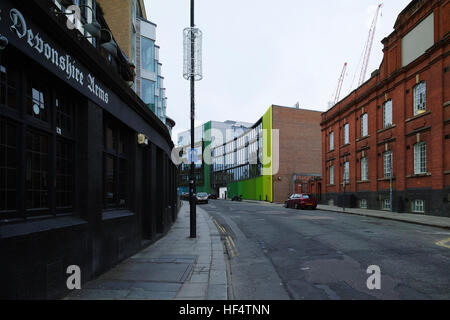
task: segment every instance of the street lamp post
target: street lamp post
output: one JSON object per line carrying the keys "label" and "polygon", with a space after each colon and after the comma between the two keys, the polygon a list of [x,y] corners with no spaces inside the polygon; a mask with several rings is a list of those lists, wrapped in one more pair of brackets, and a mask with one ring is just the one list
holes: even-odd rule
{"label": "street lamp post", "polygon": [[[196,238],[196,205],[195,201],[194,196],[196,185],[194,154],[194,142],[195,134],[194,136],[195,118],[195,80],[192,75],[195,70],[195,63],[194,38],[192,35],[190,40],[191,51],[191,74],[190,81],[191,103],[191,110],[190,114],[191,126],[191,153],[190,184],[190,238]],[[194,11],[194,0],[191,0],[191,13],[190,11],[191,28],[194,28],[195,25],[194,20],[195,16]]]}
{"label": "street lamp post", "polygon": [[198,28],[195,28],[194,13],[194,0],[190,0],[190,28],[184,28],[184,65],[183,76],[186,80],[190,80],[190,92],[191,98],[190,105],[191,137],[190,164],[189,196],[190,206],[190,238],[196,238],[196,205],[194,195],[196,187],[195,164],[194,152],[195,142],[195,91],[195,81],[198,81],[202,79],[201,47],[202,33]]}

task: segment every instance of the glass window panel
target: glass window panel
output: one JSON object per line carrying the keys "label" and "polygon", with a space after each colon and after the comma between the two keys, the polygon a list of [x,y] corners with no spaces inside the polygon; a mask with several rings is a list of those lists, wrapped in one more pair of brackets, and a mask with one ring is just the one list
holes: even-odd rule
{"label": "glass window panel", "polygon": [[422,82],[420,83],[414,87],[414,115],[418,115],[426,111],[426,82]]}
{"label": "glass window panel", "polygon": [[154,45],[154,41],[150,39],[145,37],[141,37],[141,60],[142,68],[149,71],[154,72],[155,72],[155,62],[154,51],[155,53]]}
{"label": "glass window panel", "polygon": [[115,161],[113,157],[107,156],[105,165],[106,183],[105,189],[106,195],[105,194],[106,205],[109,207],[114,206],[115,202],[115,181],[116,183],[115,174]]}
{"label": "glass window panel", "polygon": [[345,124],[344,127],[344,144],[348,144],[350,143],[349,134],[349,124]]}
{"label": "glass window panel", "polygon": [[426,144],[425,142],[421,142],[414,145],[414,173],[417,174],[422,174],[427,172],[427,159],[426,148]]}
{"label": "glass window panel", "polygon": [[392,100],[388,100],[384,105],[383,110],[383,124],[384,128],[386,128],[392,125],[393,121],[392,114]]}
{"label": "glass window panel", "polygon": [[330,138],[329,136],[330,140],[329,143],[330,147],[330,151],[334,150],[334,132],[331,132],[330,134]]}
{"label": "glass window panel", "polygon": [[16,210],[17,176],[17,150],[16,127],[2,119],[0,122],[0,211],[12,210]]}
{"label": "glass window panel", "polygon": [[142,99],[148,106],[153,112],[156,112],[155,88],[155,82],[146,79],[142,79],[141,82],[141,93]]}
{"label": "glass window panel", "polygon": [[11,108],[17,108],[16,96],[17,88],[17,70],[13,63],[7,62],[0,66],[0,105],[6,105]]}
{"label": "glass window panel", "polygon": [[361,136],[364,137],[368,136],[368,115],[367,113],[363,115],[362,114],[361,121],[361,127],[362,133],[361,131]]}
{"label": "glass window panel", "polygon": [[366,157],[361,159],[361,180],[363,181],[367,181],[368,179],[368,158]]}
{"label": "glass window panel", "polygon": [[350,166],[349,162],[345,162],[344,165],[344,178],[343,176],[345,183],[349,183],[350,179],[349,173],[350,167]]}
{"label": "glass window panel", "polygon": [[334,183],[334,166],[332,166],[329,168],[329,172],[330,182],[329,180],[330,185],[333,185]]}
{"label": "glass window panel", "polygon": [[48,201],[49,185],[48,179],[49,177],[49,146],[48,137],[34,132],[28,131],[26,135],[27,146],[26,151],[26,182],[27,196],[26,203],[27,209],[48,209],[49,205]]}
{"label": "glass window panel", "polygon": [[392,164],[393,166],[392,159],[392,151],[389,151],[384,153],[383,158],[384,178],[389,178],[391,177],[392,169]]}
{"label": "glass window panel", "polygon": [[114,150],[115,148],[115,142],[113,129],[111,127],[107,126],[106,131],[106,140],[105,138],[106,145],[106,149],[109,150]]}
{"label": "glass window panel", "polygon": [[55,177],[56,175],[56,208],[73,208],[74,180],[74,147],[72,143],[62,140],[58,139],[56,142],[56,164],[57,162]]}

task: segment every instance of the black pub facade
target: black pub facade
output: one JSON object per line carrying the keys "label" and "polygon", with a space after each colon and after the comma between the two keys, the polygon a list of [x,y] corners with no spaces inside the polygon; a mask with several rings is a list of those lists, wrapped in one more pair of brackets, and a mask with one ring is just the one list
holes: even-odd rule
{"label": "black pub facade", "polygon": [[83,283],[95,277],[154,241],[166,233],[176,218],[179,206],[176,191],[176,168],[170,157],[173,144],[167,128],[136,95],[130,87],[133,80],[133,68],[116,44],[94,0],[74,1],[81,9],[80,23],[97,21],[102,29],[98,36],[90,38],[86,31],[70,22],[70,16],[62,5],[68,1],[34,0],[30,1],[2,0],[0,4],[0,274],[0,299],[57,299],[67,295],[67,269],[71,266],[79,266]]}

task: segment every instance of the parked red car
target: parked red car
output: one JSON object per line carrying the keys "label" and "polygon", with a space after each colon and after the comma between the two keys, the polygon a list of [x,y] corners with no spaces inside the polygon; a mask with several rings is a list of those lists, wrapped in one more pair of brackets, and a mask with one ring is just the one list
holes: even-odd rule
{"label": "parked red car", "polygon": [[290,196],[286,202],[285,203],[285,208],[304,209],[311,209],[315,210],[317,207],[318,203],[316,199],[311,195],[309,194],[295,194],[291,196]]}

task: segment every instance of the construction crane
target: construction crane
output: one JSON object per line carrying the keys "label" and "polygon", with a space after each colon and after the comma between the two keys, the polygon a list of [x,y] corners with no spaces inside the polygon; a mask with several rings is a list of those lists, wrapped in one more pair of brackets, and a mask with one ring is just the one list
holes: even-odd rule
{"label": "construction crane", "polygon": [[333,95],[332,106],[336,105],[339,100],[341,91],[345,76],[345,74],[347,66],[347,62],[345,62],[339,79],[337,88],[335,94]]}
{"label": "construction crane", "polygon": [[366,77],[368,65],[371,53],[375,33],[379,14],[383,5],[384,4],[379,4],[376,11],[370,30],[369,29],[369,34],[365,48],[363,62],[362,66],[359,80],[358,87],[361,86],[364,81]]}

